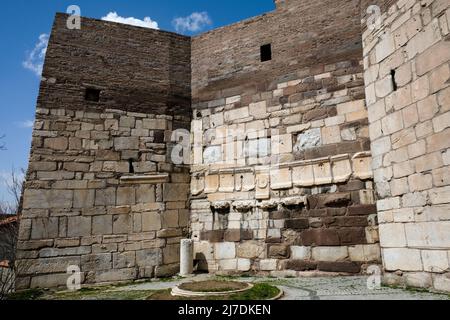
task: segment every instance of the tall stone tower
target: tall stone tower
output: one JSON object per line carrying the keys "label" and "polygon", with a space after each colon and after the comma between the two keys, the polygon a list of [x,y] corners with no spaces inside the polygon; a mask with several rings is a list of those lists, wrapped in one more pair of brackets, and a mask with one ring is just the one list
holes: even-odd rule
{"label": "tall stone tower", "polygon": [[173,164],[170,159],[173,132],[179,129],[189,129],[191,116],[190,67],[190,39],[176,34],[83,18],[81,30],[69,30],[66,26],[67,15],[57,14],[50,38],[37,107],[29,167],[26,180],[18,250],[19,265],[23,265],[17,288],[36,287],[52,287],[66,284],[68,267],[80,267],[84,283],[109,282],[175,274],[178,270],[179,239],[187,234],[189,221],[188,198],[190,177],[188,167]]}

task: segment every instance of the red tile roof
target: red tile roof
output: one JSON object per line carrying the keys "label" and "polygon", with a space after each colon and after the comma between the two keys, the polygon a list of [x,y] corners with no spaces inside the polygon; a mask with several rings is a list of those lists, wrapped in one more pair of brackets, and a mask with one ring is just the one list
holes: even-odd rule
{"label": "red tile roof", "polygon": [[18,221],[18,217],[16,216],[12,216],[12,217],[1,220],[0,221],[0,226],[6,225],[14,223]]}

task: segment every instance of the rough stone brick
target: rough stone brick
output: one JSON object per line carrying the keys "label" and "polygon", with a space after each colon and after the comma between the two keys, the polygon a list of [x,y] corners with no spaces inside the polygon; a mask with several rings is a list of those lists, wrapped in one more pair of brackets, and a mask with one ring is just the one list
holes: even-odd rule
{"label": "rough stone brick", "polygon": [[275,259],[265,259],[260,261],[260,270],[263,271],[272,271],[277,270],[277,260]]}
{"label": "rough stone brick", "polygon": [[52,239],[58,237],[58,233],[59,219],[57,218],[41,218],[32,220],[31,239],[35,240],[46,239]]}
{"label": "rough stone brick", "polygon": [[404,248],[391,248],[387,249],[383,249],[382,255],[383,255],[386,270],[391,271],[401,270],[406,271],[422,271],[423,269],[420,250]]}
{"label": "rough stone brick", "polygon": [[343,261],[347,259],[348,257],[348,248],[346,247],[316,247],[312,249],[312,259],[316,261],[328,261],[332,262],[339,261]]}
{"label": "rough stone brick", "polygon": [[316,270],[317,268],[317,262],[301,260],[296,260],[291,260],[287,261],[286,266],[286,268],[287,270],[304,271]]}
{"label": "rough stone brick", "polygon": [[68,139],[64,137],[61,137],[57,138],[48,138],[44,140],[44,147],[58,151],[63,151],[67,150],[68,146]]}
{"label": "rough stone brick", "polygon": [[336,230],[324,229],[314,229],[310,230],[306,230],[301,233],[301,240],[303,245],[308,246],[314,246],[312,245],[321,246],[336,246],[340,244],[339,234]]}
{"label": "rough stone brick", "polygon": [[308,229],[309,227],[309,223],[308,219],[304,219],[304,218],[302,219],[289,219],[285,221],[285,226],[287,229],[300,230]]}
{"label": "rough stone brick", "polygon": [[289,256],[289,247],[286,245],[270,245],[269,248],[268,257],[271,258],[281,259],[290,257]]}
{"label": "rough stone brick", "polygon": [[92,217],[92,234],[95,235],[105,235],[112,234],[113,230],[112,218],[114,218],[110,215],[105,215],[103,216],[96,216]]}
{"label": "rough stone brick", "polygon": [[90,236],[91,234],[92,229],[91,222],[91,217],[69,217],[68,220],[68,229],[67,233],[68,237],[79,237]]}
{"label": "rough stone brick", "polygon": [[299,246],[291,246],[290,249],[290,258],[294,260],[310,260],[312,251],[311,252],[311,247]]}
{"label": "rough stone brick", "polygon": [[320,271],[333,272],[338,272],[351,273],[356,274],[354,273],[359,273],[361,269],[361,267],[358,263],[354,262],[319,262],[318,264],[318,268]]}
{"label": "rough stone brick", "polygon": [[389,115],[382,119],[382,129],[384,134],[389,135],[393,133],[397,132],[403,129],[403,123],[402,114],[401,112],[397,112]]}
{"label": "rough stone brick", "polygon": [[236,247],[235,243],[216,243],[215,246],[215,258],[220,260],[221,259],[234,259],[236,256]]}

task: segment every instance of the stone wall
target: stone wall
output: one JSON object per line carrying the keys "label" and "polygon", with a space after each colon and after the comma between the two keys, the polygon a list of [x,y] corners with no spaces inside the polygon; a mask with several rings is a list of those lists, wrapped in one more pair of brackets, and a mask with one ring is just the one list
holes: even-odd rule
{"label": "stone wall", "polygon": [[375,182],[379,199],[377,203],[383,261],[386,272],[385,281],[391,284],[404,284],[415,287],[432,288],[441,291],[450,291],[449,265],[450,251],[450,178],[449,174],[450,120],[450,62],[450,12],[448,0],[403,0],[395,3],[383,14],[380,27],[366,29],[363,35],[365,78]]}
{"label": "stone wall", "polygon": [[[214,272],[238,272],[259,271],[276,273],[281,270],[300,271],[317,270],[331,272],[360,273],[369,264],[381,263],[372,177],[369,133],[364,91],[359,1],[288,1],[279,3],[277,11],[195,37],[192,41],[193,103],[192,142],[191,225],[198,267]],[[272,61],[260,62],[260,47],[271,43]]]}
{"label": "stone wall", "polygon": [[[66,15],[57,15],[49,44],[37,108],[29,166],[26,179],[17,259],[28,268],[21,270],[17,288],[64,286],[68,277],[67,270],[68,266],[77,266],[81,269],[83,283],[113,282],[177,274],[178,270],[180,238],[188,235],[189,213],[188,197],[190,180],[189,167],[174,165],[171,161],[172,131],[190,127],[190,39],[174,34],[83,18],[81,31],[66,29]],[[89,90],[97,92],[97,98],[89,95]]]}

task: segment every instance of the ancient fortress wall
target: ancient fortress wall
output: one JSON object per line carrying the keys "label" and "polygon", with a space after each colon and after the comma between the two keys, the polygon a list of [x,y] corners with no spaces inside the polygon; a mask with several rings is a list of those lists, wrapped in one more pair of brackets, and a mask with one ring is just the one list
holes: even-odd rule
{"label": "ancient fortress wall", "polygon": [[[449,160],[450,123],[449,108],[450,13],[448,0],[324,0],[320,1],[276,0],[276,11],[191,38],[169,33],[83,18],[81,31],[66,29],[66,15],[57,15],[49,44],[37,108],[30,161],[24,195],[18,258],[23,267],[16,288],[65,286],[68,266],[80,266],[84,283],[99,283],[174,275],[179,271],[179,240],[191,237],[195,243],[195,259],[199,269],[217,273],[254,273],[299,276],[305,272],[362,273],[371,265],[384,265],[386,282],[450,291],[449,268],[450,237]],[[381,22],[373,28],[366,8],[373,4],[380,6]],[[190,161],[175,165],[173,155],[179,154],[180,141],[190,152]],[[190,144],[185,134],[190,129]]]}
{"label": "ancient fortress wall", "polygon": [[[359,273],[369,264],[380,264],[375,200],[372,179],[369,133],[364,91],[359,1],[280,1],[275,12],[203,34],[192,39],[192,64],[193,120],[192,124],[193,158],[191,189],[191,229],[196,242],[195,251],[200,267],[211,272],[237,272],[260,271],[276,275],[282,269],[295,276],[298,271],[316,270],[334,272]],[[271,44],[272,60],[261,62],[261,46]]]}
{"label": "ancient fortress wall", "polygon": [[450,4],[448,0],[404,1],[395,2],[382,16],[381,25],[363,32],[365,79],[375,182],[378,196],[378,216],[384,268],[388,272],[385,277],[386,283],[437,289],[441,291],[450,291],[449,266],[450,250],[450,111],[450,34]]}
{"label": "ancient fortress wall", "polygon": [[67,15],[57,15],[49,44],[37,108],[30,160],[25,188],[18,254],[21,276],[17,283],[18,289],[30,287],[54,287],[66,284],[68,267],[72,265],[81,267],[84,283],[96,283],[162,276],[178,272],[179,242],[182,236],[186,236],[189,222],[188,197],[190,177],[188,167],[173,165],[169,156],[172,145],[170,141],[172,130],[190,127],[190,38],[173,34],[83,18],[81,30],[67,30],[66,25]]}

